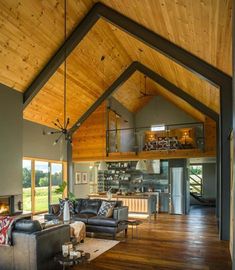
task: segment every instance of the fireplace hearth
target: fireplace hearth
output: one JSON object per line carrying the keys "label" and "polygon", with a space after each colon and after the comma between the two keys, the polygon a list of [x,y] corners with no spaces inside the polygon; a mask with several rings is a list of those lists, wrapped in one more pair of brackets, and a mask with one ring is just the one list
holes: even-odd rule
{"label": "fireplace hearth", "polygon": [[13,215],[14,213],[14,196],[0,196],[0,215]]}

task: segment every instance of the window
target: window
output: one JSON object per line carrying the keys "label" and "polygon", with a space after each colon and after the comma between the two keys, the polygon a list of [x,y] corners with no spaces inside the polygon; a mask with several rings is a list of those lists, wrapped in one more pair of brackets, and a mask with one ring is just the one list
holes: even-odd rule
{"label": "window", "polygon": [[49,204],[54,203],[58,203],[59,199],[62,195],[55,192],[56,188],[63,182],[63,164],[60,162],[40,161],[32,159],[24,159],[23,162],[23,211],[30,211],[33,213],[47,212]]}
{"label": "window", "polygon": [[56,194],[55,191],[58,187],[58,186],[62,184],[62,164],[56,163],[51,163],[51,203],[58,203],[59,199],[61,196],[60,194]]}
{"label": "window", "polygon": [[165,131],[165,125],[161,124],[163,125],[152,125],[151,127],[151,131]]}
{"label": "window", "polygon": [[23,207],[24,211],[32,211],[32,174],[32,167],[31,160],[23,160]]}
{"label": "window", "polygon": [[190,186],[190,192],[191,192],[199,196],[202,196],[203,192],[202,191],[203,179],[202,174],[203,176],[203,167],[200,163],[200,165],[191,165],[190,168],[189,172]]}

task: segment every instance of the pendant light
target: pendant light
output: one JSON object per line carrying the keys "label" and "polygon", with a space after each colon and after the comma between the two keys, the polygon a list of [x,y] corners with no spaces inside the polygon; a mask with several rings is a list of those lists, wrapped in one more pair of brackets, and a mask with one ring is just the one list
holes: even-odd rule
{"label": "pendant light", "polygon": [[145,171],[147,170],[147,166],[145,161],[143,160],[138,160],[137,164],[136,165],[136,170]]}
{"label": "pendant light", "polygon": [[[64,115],[63,124],[57,117],[56,120],[52,122],[55,127],[56,130],[57,128],[57,131],[51,131],[42,133],[45,134],[49,135],[58,134],[58,138],[54,141],[54,145],[56,145],[62,138],[64,136],[65,141],[70,143],[71,145],[72,141],[71,135],[71,131],[68,127],[70,120],[67,116],[66,112],[67,108],[66,96],[67,88],[67,62],[66,58],[67,54],[67,49],[65,45],[64,50],[64,70],[63,74],[64,80],[63,84],[64,90],[63,96],[64,100],[63,117]],[[67,14],[67,5],[66,0],[64,0],[64,44],[66,41],[67,35],[66,30],[67,32],[67,22],[66,18]]]}
{"label": "pendant light", "polygon": [[105,161],[101,161],[99,164],[98,169],[98,171],[104,171],[108,170],[108,167],[106,162]]}

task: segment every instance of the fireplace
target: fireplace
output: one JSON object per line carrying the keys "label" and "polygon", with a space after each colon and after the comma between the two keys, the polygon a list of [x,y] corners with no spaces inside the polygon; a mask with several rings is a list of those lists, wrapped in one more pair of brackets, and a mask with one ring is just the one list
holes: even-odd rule
{"label": "fireplace", "polygon": [[3,215],[13,215],[14,213],[14,196],[0,196],[0,216]]}

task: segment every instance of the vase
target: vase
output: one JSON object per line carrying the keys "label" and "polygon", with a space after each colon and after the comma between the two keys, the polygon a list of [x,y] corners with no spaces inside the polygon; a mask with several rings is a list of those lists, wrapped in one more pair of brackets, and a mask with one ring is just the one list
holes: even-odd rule
{"label": "vase", "polygon": [[64,222],[66,222],[70,221],[70,216],[69,205],[69,201],[67,200],[65,200],[64,205],[63,214],[63,218]]}
{"label": "vase", "polygon": [[107,199],[109,202],[112,198],[112,194],[109,190],[106,194],[107,195]]}

